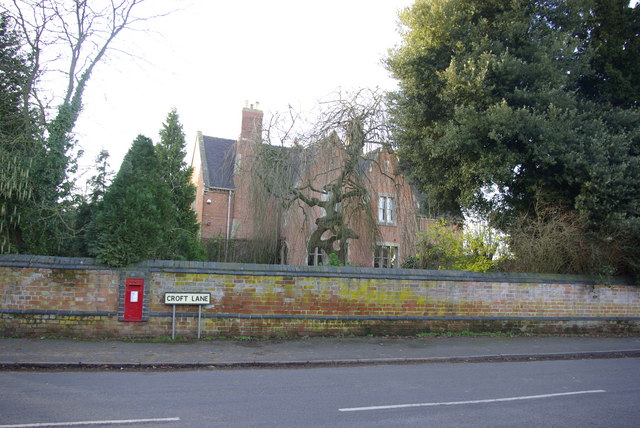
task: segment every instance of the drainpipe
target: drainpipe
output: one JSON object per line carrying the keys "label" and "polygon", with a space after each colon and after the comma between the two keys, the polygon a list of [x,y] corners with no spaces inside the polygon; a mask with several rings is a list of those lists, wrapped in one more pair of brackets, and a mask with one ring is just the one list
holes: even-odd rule
{"label": "drainpipe", "polygon": [[231,199],[233,191],[229,189],[228,194],[228,206],[226,224],[226,236],[227,242],[230,238],[230,225]]}

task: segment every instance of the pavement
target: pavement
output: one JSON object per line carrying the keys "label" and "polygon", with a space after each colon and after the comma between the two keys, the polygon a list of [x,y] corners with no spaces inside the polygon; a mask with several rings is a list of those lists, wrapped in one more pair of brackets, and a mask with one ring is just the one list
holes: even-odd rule
{"label": "pavement", "polygon": [[0,370],[134,370],[248,368],[318,367],[325,366],[391,364],[411,364],[445,362],[521,361],[600,358],[640,358],[640,337],[526,336],[437,336],[433,337],[393,337],[307,338],[283,340],[207,340],[187,342],[164,342],[160,343],[136,341],[56,339],[0,338]]}

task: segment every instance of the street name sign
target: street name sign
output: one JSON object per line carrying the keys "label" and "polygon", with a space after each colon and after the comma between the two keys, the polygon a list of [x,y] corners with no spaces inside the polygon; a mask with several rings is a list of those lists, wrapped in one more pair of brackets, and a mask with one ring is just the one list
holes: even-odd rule
{"label": "street name sign", "polygon": [[166,292],[164,295],[164,303],[168,305],[207,305],[211,304],[211,293],[180,292]]}
{"label": "street name sign", "polygon": [[165,292],[164,297],[164,303],[173,306],[172,315],[172,339],[175,339],[176,313],[176,305],[198,305],[198,325],[197,336],[200,340],[201,314],[203,305],[211,305],[211,293],[185,292]]}

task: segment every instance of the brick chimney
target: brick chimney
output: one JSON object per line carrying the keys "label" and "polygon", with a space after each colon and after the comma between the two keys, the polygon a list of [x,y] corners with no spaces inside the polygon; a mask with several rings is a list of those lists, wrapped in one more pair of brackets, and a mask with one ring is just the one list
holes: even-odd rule
{"label": "brick chimney", "polygon": [[262,131],[263,113],[259,108],[259,103],[251,104],[247,102],[242,111],[242,117],[241,132],[236,145],[234,172],[234,184],[235,190],[233,198],[233,223],[234,237],[240,239],[254,239],[255,228],[258,222],[256,217],[265,213],[256,213],[255,206],[251,196],[252,192],[253,179],[251,173],[252,164],[255,160],[255,156],[258,145],[262,143]]}
{"label": "brick chimney", "polygon": [[240,140],[248,140],[260,143],[262,139],[262,132],[263,112],[259,108],[259,103],[249,104],[247,101],[242,111],[242,125],[241,129]]}

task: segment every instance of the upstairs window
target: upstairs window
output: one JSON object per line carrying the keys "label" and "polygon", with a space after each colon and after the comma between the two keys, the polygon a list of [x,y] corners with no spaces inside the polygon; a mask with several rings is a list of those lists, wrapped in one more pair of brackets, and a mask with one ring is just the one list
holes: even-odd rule
{"label": "upstairs window", "polygon": [[[329,201],[332,197],[333,195],[331,191],[322,194],[320,199],[324,202],[325,202]],[[336,203],[333,209],[334,212],[339,212],[341,208],[341,203]],[[321,207],[320,209],[321,213],[321,217],[323,217],[327,215],[325,208]]]}
{"label": "upstairs window", "polygon": [[[328,193],[322,193],[321,196],[321,201],[324,202],[328,201],[330,196],[330,194]],[[320,215],[321,217],[325,217],[326,215],[326,209],[323,207],[321,207],[320,210],[321,214]]]}
{"label": "upstairs window", "polygon": [[394,268],[398,267],[398,247],[391,245],[378,245],[375,247],[374,260],[374,268]]}
{"label": "upstairs window", "polygon": [[378,223],[383,224],[391,225],[395,224],[395,202],[393,197],[385,196],[380,196],[378,206]]}

